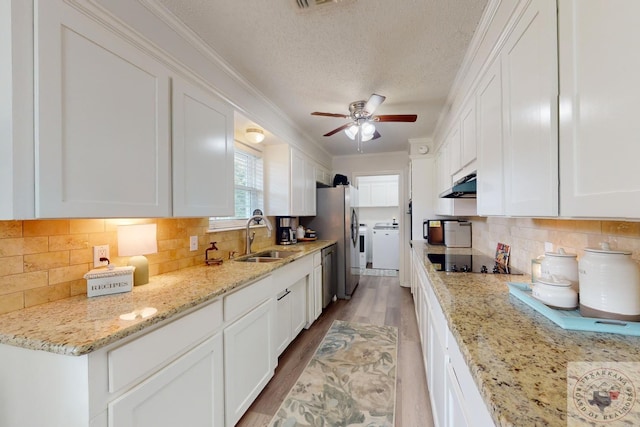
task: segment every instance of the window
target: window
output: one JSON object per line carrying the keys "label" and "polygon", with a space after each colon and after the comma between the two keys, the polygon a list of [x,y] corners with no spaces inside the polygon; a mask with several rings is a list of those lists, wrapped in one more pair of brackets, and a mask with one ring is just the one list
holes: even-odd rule
{"label": "window", "polygon": [[263,162],[257,151],[249,147],[237,143],[236,146],[234,164],[234,175],[235,187],[234,191],[235,203],[235,215],[232,217],[211,217],[209,223],[211,229],[232,228],[245,226],[246,219],[250,217],[255,209],[264,209],[263,172]]}

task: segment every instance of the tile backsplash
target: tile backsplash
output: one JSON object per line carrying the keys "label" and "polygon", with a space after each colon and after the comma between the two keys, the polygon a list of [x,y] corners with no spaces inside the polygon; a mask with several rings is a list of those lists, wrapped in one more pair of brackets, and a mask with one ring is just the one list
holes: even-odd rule
{"label": "tile backsplash", "polygon": [[[93,266],[93,246],[107,244],[110,248],[111,262],[116,265],[126,265],[128,257],[117,257],[117,226],[122,224],[157,223],[158,253],[147,255],[151,276],[181,269],[204,263],[204,252],[214,240],[220,252],[216,257],[222,257],[227,261],[232,250],[241,255],[245,250],[245,230],[218,231],[213,233],[207,233],[209,218],[167,219],[79,219],[0,221],[0,314],[43,303],[86,293],[86,281],[83,277]],[[275,236],[267,237],[266,229],[258,227],[253,245],[254,250],[275,244]],[[189,237],[198,235],[198,251],[189,250]]]}
{"label": "tile backsplash", "polygon": [[584,253],[584,247],[599,247],[599,242],[609,242],[612,248],[632,251],[632,258],[640,262],[640,222],[551,219],[483,217],[472,217],[472,243],[474,248],[490,255],[495,254],[497,242],[505,243],[511,246],[511,254],[510,265],[527,273],[531,273],[531,260],[545,253],[545,242],[551,243],[555,252],[561,247],[570,253],[576,253],[579,259]]}

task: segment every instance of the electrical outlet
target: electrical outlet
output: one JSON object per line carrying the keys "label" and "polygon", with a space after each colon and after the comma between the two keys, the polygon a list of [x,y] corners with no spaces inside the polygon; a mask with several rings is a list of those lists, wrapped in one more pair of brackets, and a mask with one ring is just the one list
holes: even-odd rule
{"label": "electrical outlet", "polygon": [[544,248],[545,252],[553,252],[553,244],[550,242],[545,242],[544,244]]}
{"label": "electrical outlet", "polygon": [[95,268],[102,266],[107,266],[109,262],[105,261],[100,261],[100,258],[110,258],[109,249],[109,245],[99,245],[93,247],[93,263]]}
{"label": "electrical outlet", "polygon": [[197,251],[198,249],[198,236],[190,236],[190,251]]}

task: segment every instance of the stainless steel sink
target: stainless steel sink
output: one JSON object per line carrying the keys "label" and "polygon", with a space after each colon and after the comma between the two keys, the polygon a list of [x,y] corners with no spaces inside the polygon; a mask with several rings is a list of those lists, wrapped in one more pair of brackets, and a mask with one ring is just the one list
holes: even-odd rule
{"label": "stainless steel sink", "polygon": [[235,261],[243,262],[264,263],[280,261],[284,258],[263,257],[249,257],[247,258],[242,259],[238,259]]}
{"label": "stainless steel sink", "polygon": [[297,251],[283,251],[274,250],[270,251],[266,251],[260,252],[239,258],[235,259],[235,261],[242,262],[252,262],[256,263],[267,262],[273,262],[282,260],[289,257],[297,254]]}

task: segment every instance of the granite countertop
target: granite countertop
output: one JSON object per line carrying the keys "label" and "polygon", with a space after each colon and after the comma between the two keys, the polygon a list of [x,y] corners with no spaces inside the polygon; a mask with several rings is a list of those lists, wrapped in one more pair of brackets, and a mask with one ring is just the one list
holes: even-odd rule
{"label": "granite countertop", "polygon": [[[0,343],[60,354],[77,356],[89,353],[164,320],[174,317],[191,308],[219,297],[231,291],[253,282],[280,267],[335,243],[328,239],[287,246],[273,246],[265,249],[295,251],[300,253],[283,260],[269,263],[250,263],[225,260],[222,265],[212,266],[201,265],[151,277],[149,284],[135,287],[129,292],[88,298],[85,294],[8,313],[0,316]],[[158,309],[156,313],[143,319],[121,320],[120,315],[143,309],[147,307]]]}
{"label": "granite countertop", "polygon": [[[609,362],[640,362],[640,337],[570,330],[564,330],[510,294],[506,282],[530,282],[530,276],[436,272],[426,256],[426,252],[477,253],[471,249],[448,249],[426,245],[419,240],[413,243],[414,250],[422,259],[451,331],[496,424],[500,426],[567,426],[569,414],[574,414],[573,397],[568,411],[568,398],[567,368],[569,362],[594,362],[589,365],[602,366]],[[640,425],[640,418],[637,414],[623,419],[633,425]],[[569,420],[577,425],[596,425]],[[636,387],[640,386],[640,377],[637,381]]]}

